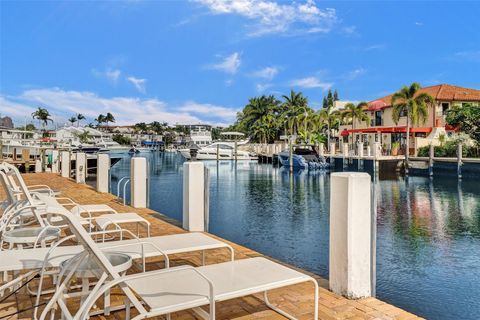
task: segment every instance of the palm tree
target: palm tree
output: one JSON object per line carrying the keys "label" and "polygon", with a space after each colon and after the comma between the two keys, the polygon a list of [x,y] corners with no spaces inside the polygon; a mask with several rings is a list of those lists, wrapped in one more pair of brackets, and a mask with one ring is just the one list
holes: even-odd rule
{"label": "palm tree", "polygon": [[74,116],[71,117],[67,120],[71,123],[72,127],[73,125],[77,120],[78,119]]}
{"label": "palm tree", "polygon": [[80,142],[84,144],[89,142],[89,141],[92,137],[90,133],[86,130],[85,130],[81,133],[79,133],[75,135],[79,138]]}
{"label": "palm tree", "polygon": [[338,126],[340,115],[338,111],[333,111],[333,105],[329,104],[327,104],[327,106],[320,110],[319,113],[320,117],[323,118],[327,125],[327,150],[329,150],[330,146],[330,140],[331,130],[336,126]]}
{"label": "palm tree", "polygon": [[48,121],[54,122],[53,121],[50,117],[51,116],[48,110],[44,108],[40,107],[38,107],[38,109],[30,115],[32,115],[32,118],[37,119],[42,126],[42,129],[44,132],[45,135],[45,127],[48,123]]}
{"label": "palm tree", "polygon": [[281,107],[280,105],[280,101],[276,99],[273,95],[268,96],[262,95],[262,96],[249,99],[248,103],[245,107],[242,112],[238,114],[238,119],[239,119],[237,127],[242,130],[246,131],[249,135],[253,135],[253,127],[258,121],[262,121],[262,118],[265,119],[264,117],[268,115],[277,115],[280,111]]}
{"label": "palm tree", "polygon": [[98,126],[105,122],[106,120],[105,121],[105,116],[102,114],[101,114],[94,120],[97,122]]}
{"label": "palm tree", "polygon": [[[289,124],[290,124],[291,134],[293,134],[295,128],[297,131],[301,121],[299,120],[302,119],[305,128],[308,117],[308,115],[314,111],[308,107],[308,99],[300,92],[291,91],[289,96],[285,95],[282,96],[284,100],[284,117],[292,118],[288,120]],[[307,114],[307,116],[304,115]]]}
{"label": "palm tree", "polygon": [[106,124],[108,128],[108,123],[110,122],[114,123],[115,121],[115,117],[109,112],[108,112],[105,117],[104,120],[106,123]]}
{"label": "palm tree", "polygon": [[[341,114],[342,118],[346,123],[351,122],[352,128],[352,132],[355,128],[355,123],[357,120],[361,122],[363,121],[368,125],[370,119],[366,112],[364,110],[368,107],[368,103],[366,102],[361,102],[356,105],[352,103],[350,103],[346,104],[342,113]],[[352,133],[352,144],[354,143],[354,139],[353,132]]]}
{"label": "palm tree", "polygon": [[85,116],[79,113],[79,114],[76,115],[77,121],[77,127],[79,127],[79,125],[80,121],[85,119]]}
{"label": "palm tree", "polygon": [[421,85],[418,83],[413,83],[409,86],[404,86],[391,97],[391,104],[393,108],[392,113],[392,120],[397,124],[402,116],[406,115],[406,141],[405,164],[405,170],[408,175],[409,140],[410,132],[410,124],[418,125],[420,118],[424,124],[428,116],[428,105],[434,105],[435,99],[429,94],[424,92],[420,93]]}

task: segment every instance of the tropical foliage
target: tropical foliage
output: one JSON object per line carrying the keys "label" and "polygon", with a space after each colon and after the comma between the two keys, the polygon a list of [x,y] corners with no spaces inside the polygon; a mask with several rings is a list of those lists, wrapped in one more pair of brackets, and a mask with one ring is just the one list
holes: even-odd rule
{"label": "tropical foliage", "polygon": [[[418,125],[420,120],[424,123],[428,116],[428,106],[435,104],[435,99],[427,93],[423,92],[419,92],[421,85],[417,83],[413,83],[409,86],[404,86],[391,97],[391,104],[393,108],[392,113],[392,118],[396,125],[404,114],[406,118],[406,142],[407,150],[409,150],[409,140],[410,134],[409,134],[411,125]],[[408,151],[404,153],[407,160],[409,153]]]}
{"label": "tropical foliage", "polygon": [[89,141],[92,137],[90,133],[86,130],[85,130],[81,133],[76,134],[76,135],[81,143],[88,143]]}
{"label": "tropical foliage", "polygon": [[455,106],[447,111],[446,118],[447,123],[451,126],[455,127],[459,129],[467,134],[480,146],[480,106],[471,104],[465,104],[462,106]]}
{"label": "tropical foliage", "polygon": [[[323,109],[317,112],[310,107],[308,100],[301,92],[296,92],[292,90],[288,95],[282,95],[281,100],[272,95],[264,95],[251,98],[242,111],[237,114],[237,120],[234,125],[226,129],[244,132],[255,142],[270,143],[284,135],[296,135],[302,143],[325,143],[329,129],[338,128],[339,118],[339,114],[332,111],[333,103],[327,110]],[[330,91],[331,99],[333,99],[333,95]]]}
{"label": "tropical foliage", "polygon": [[131,143],[131,139],[128,137],[124,135],[120,134],[114,134],[112,138],[112,140],[120,144],[121,145],[130,145]]}
{"label": "tropical foliage", "polygon": [[369,117],[365,111],[368,106],[368,102],[361,102],[357,104],[351,103],[347,103],[341,113],[341,119],[344,124],[351,124],[352,130],[355,129],[355,125],[357,121],[364,122],[368,125],[370,120]]}
{"label": "tropical foliage", "polygon": [[44,108],[40,107],[38,107],[38,109],[34,112],[31,114],[33,118],[38,120],[42,127],[44,137],[46,134],[46,127],[49,121],[52,122],[54,121],[49,117],[51,116],[48,110]]}

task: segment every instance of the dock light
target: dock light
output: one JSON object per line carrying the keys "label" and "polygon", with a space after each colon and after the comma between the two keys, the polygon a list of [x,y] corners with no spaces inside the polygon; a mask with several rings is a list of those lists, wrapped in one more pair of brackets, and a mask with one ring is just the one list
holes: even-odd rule
{"label": "dock light", "polygon": [[188,146],[188,147],[190,151],[190,157],[191,155],[190,161],[196,161],[197,153],[198,155],[198,150],[200,150],[200,149],[195,143],[191,142],[190,142]]}

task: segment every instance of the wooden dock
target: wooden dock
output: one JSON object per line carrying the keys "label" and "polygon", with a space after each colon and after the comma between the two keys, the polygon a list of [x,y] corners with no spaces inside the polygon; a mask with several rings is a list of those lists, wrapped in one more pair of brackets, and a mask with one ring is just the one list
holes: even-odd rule
{"label": "wooden dock", "polygon": [[[64,178],[52,173],[24,174],[27,184],[47,183],[54,189],[60,190],[63,196],[69,197],[80,203],[104,203],[109,205],[120,212],[135,212],[141,215],[151,222],[153,236],[183,233],[184,230],[175,225],[172,220],[159,213],[149,209],[135,209],[131,207],[121,205],[113,195],[99,193],[89,186],[76,184],[73,180]],[[351,320],[369,319],[386,320],[399,320],[420,319],[420,318],[399,308],[374,298],[369,298],[357,300],[350,300],[334,294],[328,290],[328,281],[317,276],[313,275],[320,285],[319,306],[319,319],[332,320],[346,319]],[[253,295],[223,302],[217,304],[217,319],[286,319],[267,308],[263,302],[261,295]],[[312,319],[313,292],[310,284],[303,284],[273,291],[271,297],[273,302],[278,304],[288,312],[297,315],[299,319]],[[32,307],[35,299],[28,295],[24,288],[4,301],[0,300],[0,319],[32,319]],[[200,253],[173,255],[171,261],[172,266],[185,264],[198,265],[202,264]],[[220,239],[232,245],[235,251],[235,258],[240,259],[263,255],[252,250],[228,241]],[[227,261],[227,253],[223,250],[207,254],[207,263]],[[192,313],[188,311],[173,314],[171,319],[201,319]],[[125,319],[124,311],[117,311],[108,316],[97,316],[90,319]],[[163,268],[163,261],[152,260],[149,264],[150,269]],[[123,297],[116,292],[112,292],[112,306],[121,302]],[[42,301],[42,304],[49,300],[47,295]],[[136,231],[136,226],[126,226]],[[153,319],[163,319],[161,316]],[[1,192],[0,198],[4,198]]]}

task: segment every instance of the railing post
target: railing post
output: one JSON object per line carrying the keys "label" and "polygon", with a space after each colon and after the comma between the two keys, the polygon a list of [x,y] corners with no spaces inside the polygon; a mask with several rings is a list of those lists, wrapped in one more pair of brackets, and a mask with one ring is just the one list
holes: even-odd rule
{"label": "railing post", "polygon": [[351,298],[362,298],[371,296],[373,289],[372,276],[376,273],[371,269],[376,267],[372,262],[372,241],[375,235],[372,236],[372,221],[373,217],[371,209],[371,182],[370,177],[367,173],[351,172],[331,173],[330,210],[330,242],[329,285],[332,292]]}
{"label": "railing post", "polygon": [[203,163],[199,162],[184,162],[183,167],[183,228],[189,231],[204,231],[205,229],[206,214],[205,209],[205,168]]}
{"label": "railing post", "polygon": [[325,144],[321,143],[319,145],[319,154],[320,156],[324,156],[324,145]]}
{"label": "railing post", "polygon": [[147,204],[147,167],[146,158],[140,157],[134,157],[131,161],[131,177],[130,181],[131,195],[131,205],[135,208],[146,208]]}
{"label": "railing post", "polygon": [[457,146],[457,173],[458,179],[462,179],[462,144],[459,142]]}
{"label": "railing post", "polygon": [[430,144],[429,149],[429,167],[428,169],[430,178],[431,177],[433,177],[433,173],[434,157],[434,145],[432,144]]}
{"label": "railing post", "polygon": [[82,152],[77,152],[76,154],[75,169],[75,177],[76,183],[83,184],[85,183],[86,172],[87,168],[86,167],[87,163],[86,154]]}
{"label": "railing post", "polygon": [[98,192],[102,192],[105,193],[109,192],[109,186],[110,180],[109,182],[110,160],[110,156],[107,154],[98,154],[97,159],[97,170],[96,177],[97,179],[96,184],[96,188]]}
{"label": "railing post", "polygon": [[67,178],[71,177],[70,176],[71,166],[71,161],[70,152],[68,151],[62,151],[61,154],[61,176]]}

